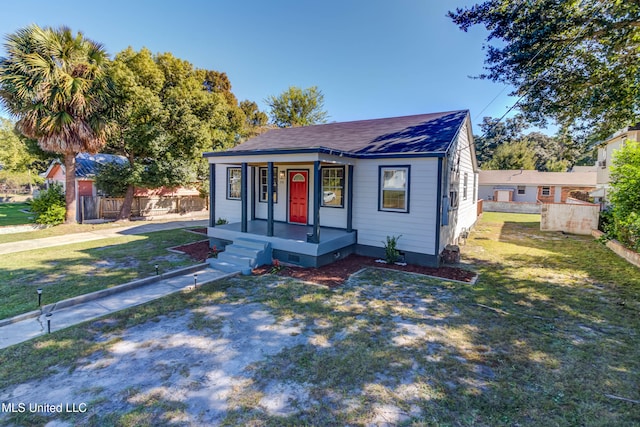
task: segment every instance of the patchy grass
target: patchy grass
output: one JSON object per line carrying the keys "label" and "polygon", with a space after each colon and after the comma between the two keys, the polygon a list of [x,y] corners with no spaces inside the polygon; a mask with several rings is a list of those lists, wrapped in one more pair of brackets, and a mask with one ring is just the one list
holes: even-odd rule
{"label": "patchy grass", "polygon": [[0,226],[21,225],[34,223],[34,214],[22,212],[22,210],[29,210],[30,206],[26,203],[0,203]]}
{"label": "patchy grass", "polygon": [[[296,326],[306,340],[245,367],[222,418],[215,421],[223,425],[356,425],[379,424],[472,426],[534,426],[545,425],[634,426],[640,424],[640,404],[614,398],[640,400],[640,336],[640,270],[625,263],[591,238],[540,232],[536,216],[485,215],[463,249],[463,257],[481,273],[479,282],[473,286],[381,270],[366,270],[338,289],[332,290],[274,276],[232,278],[204,286],[194,292],[175,294],[160,300],[0,351],[0,383],[7,386],[77,368],[87,356],[103,354],[108,358],[121,333],[135,326],[191,312],[187,329],[202,336],[224,338],[226,330],[235,326],[221,318],[207,317],[207,307],[256,305],[267,308],[279,323]],[[80,425],[199,424],[201,414],[189,413],[190,391],[199,396],[215,394],[215,384],[194,383],[189,373],[203,367],[199,366],[166,365],[166,371],[154,373],[178,380],[165,386],[172,394],[136,389],[104,390],[112,399],[97,400],[89,413],[70,420]],[[250,339],[258,339],[263,329],[250,330]],[[281,398],[279,407],[268,409],[275,396]]]}
{"label": "patchy grass", "polygon": [[155,274],[155,263],[162,272],[196,263],[187,256],[168,252],[166,248],[200,240],[201,236],[178,229],[137,235],[131,235],[88,242],[3,255],[0,259],[0,319],[37,309],[36,288],[43,288],[42,301],[43,305],[52,303],[75,296],[111,287]]}

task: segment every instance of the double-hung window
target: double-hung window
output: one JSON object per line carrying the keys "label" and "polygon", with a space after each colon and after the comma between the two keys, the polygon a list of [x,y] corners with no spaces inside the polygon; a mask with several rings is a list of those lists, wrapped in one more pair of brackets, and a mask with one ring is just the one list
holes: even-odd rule
{"label": "double-hung window", "polygon": [[229,167],[227,170],[227,199],[240,200],[241,196],[241,168]]}
{"label": "double-hung window", "polygon": [[[259,202],[268,202],[268,168],[259,168]],[[277,203],[277,183],[278,170],[274,166],[273,179],[273,199],[274,203]]]}
{"label": "double-hung window", "polygon": [[409,212],[409,195],[410,173],[410,166],[379,166],[379,210],[383,211],[402,212]]}
{"label": "double-hung window", "polygon": [[343,166],[335,167],[327,167],[323,166],[321,170],[322,172],[322,206],[331,207],[344,207],[344,181],[345,169]]}

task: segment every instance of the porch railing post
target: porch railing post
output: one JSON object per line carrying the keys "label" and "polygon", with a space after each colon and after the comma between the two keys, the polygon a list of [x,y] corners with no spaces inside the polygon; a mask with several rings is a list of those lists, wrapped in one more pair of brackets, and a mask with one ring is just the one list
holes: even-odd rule
{"label": "porch railing post", "polygon": [[209,166],[209,210],[209,227],[215,227],[216,220],[215,217],[215,167],[215,163],[210,163]]}
{"label": "porch railing post", "polygon": [[311,242],[316,243],[320,243],[320,209],[322,200],[321,169],[321,165],[320,161],[314,161],[314,209],[313,216],[314,220],[313,227],[313,233],[310,239]]}
{"label": "porch railing post", "polygon": [[241,232],[246,233],[248,228],[247,208],[248,206],[248,193],[247,189],[248,187],[247,182],[248,172],[248,167],[245,161],[241,166],[241,228]]}
{"label": "porch railing post", "polygon": [[267,217],[267,236],[274,236],[274,200],[273,196],[274,188],[273,184],[274,174],[274,162],[268,162],[267,177],[267,202],[268,206]]}

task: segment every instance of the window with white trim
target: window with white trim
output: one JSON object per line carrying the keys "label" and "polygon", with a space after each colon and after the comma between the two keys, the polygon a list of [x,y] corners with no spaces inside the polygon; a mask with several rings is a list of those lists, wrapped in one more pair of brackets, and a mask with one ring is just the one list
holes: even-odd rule
{"label": "window with white trim", "polygon": [[323,166],[321,170],[322,176],[322,206],[329,207],[344,207],[344,181],[345,169],[343,166],[335,167],[327,167]]}
{"label": "window with white trim", "polygon": [[542,188],[541,195],[544,196],[550,196],[551,192],[551,188],[547,186],[543,186]]}
{"label": "window with white trim", "polygon": [[402,212],[409,212],[409,194],[410,166],[381,166],[379,169],[379,210],[385,211]]}
{"label": "window with white trim", "polygon": [[463,200],[467,200],[468,196],[468,174],[466,171],[463,176]]}
{"label": "window with white trim", "polygon": [[[268,168],[259,168],[259,202],[267,202],[268,196]],[[276,167],[274,167],[273,178],[273,199],[274,203],[277,203],[277,181],[278,171]]]}
{"label": "window with white trim", "polygon": [[524,195],[526,192],[526,186],[517,186],[517,194],[522,195]]}
{"label": "window with white trim", "polygon": [[227,199],[237,200],[241,200],[241,178],[242,174],[241,172],[241,168],[229,167],[227,170]]}

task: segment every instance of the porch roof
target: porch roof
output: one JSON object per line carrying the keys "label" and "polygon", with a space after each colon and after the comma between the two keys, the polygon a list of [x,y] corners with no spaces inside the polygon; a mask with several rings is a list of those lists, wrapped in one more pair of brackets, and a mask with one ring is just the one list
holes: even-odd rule
{"label": "porch roof", "polygon": [[205,157],[224,157],[304,154],[320,156],[325,155],[346,158],[395,157],[439,157],[444,156],[459,132],[468,114],[467,110],[390,118],[356,121],[290,128],[274,129],[262,134],[226,151],[204,153]]}

